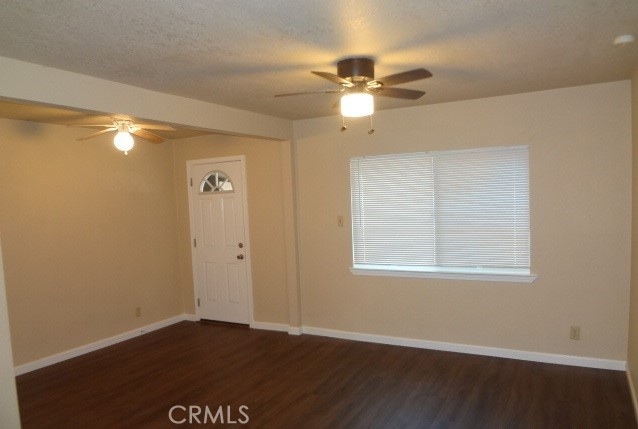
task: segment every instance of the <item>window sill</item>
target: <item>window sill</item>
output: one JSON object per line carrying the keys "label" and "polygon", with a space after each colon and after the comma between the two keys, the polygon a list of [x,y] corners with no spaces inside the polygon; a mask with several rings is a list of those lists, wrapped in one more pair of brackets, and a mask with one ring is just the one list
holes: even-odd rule
{"label": "window sill", "polygon": [[537,278],[536,274],[501,273],[495,272],[486,272],[482,273],[426,271],[385,268],[373,268],[353,267],[349,269],[353,274],[358,275],[398,277],[425,278],[480,281],[499,282],[531,283]]}

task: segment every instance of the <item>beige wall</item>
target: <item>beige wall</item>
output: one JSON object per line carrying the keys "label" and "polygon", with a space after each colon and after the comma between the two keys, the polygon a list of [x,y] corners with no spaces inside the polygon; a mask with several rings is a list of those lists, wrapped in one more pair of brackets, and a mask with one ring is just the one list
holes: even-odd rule
{"label": "beige wall", "polygon": [[[87,130],[11,120],[0,120],[0,228],[3,238],[6,284],[15,364],[20,365],[118,334],[183,313],[182,298],[176,285],[178,281],[176,212],[173,181],[172,144],[153,145],[141,140],[127,157],[113,148],[110,135],[78,143],[75,138],[87,134]],[[135,318],[136,306],[142,307],[142,317]]]}
{"label": "beige wall", "polygon": [[14,371],[8,314],[5,291],[5,286],[2,256],[2,251],[0,247],[0,427],[8,429],[15,429],[20,428],[20,420]]}
{"label": "beige wall", "polygon": [[179,243],[180,286],[186,313],[195,313],[194,304],[191,250],[191,238],[189,220],[186,168],[186,161],[236,155],[245,155],[246,165],[249,231],[252,271],[254,319],[259,322],[289,324],[289,317],[287,247],[285,201],[287,197],[283,176],[287,161],[285,148],[289,143],[285,142],[216,135],[179,140],[174,142],[174,157],[175,193],[177,197],[177,210]]}
{"label": "beige wall", "polygon": [[629,321],[629,340],[628,361],[627,366],[632,378],[634,387],[638,386],[638,69],[637,67],[632,78],[632,88],[631,92],[632,102],[632,113],[633,171],[633,190],[632,194],[633,200],[632,223],[631,293]]}
{"label": "beige wall", "polygon": [[[629,80],[605,84],[377,112],[374,116],[375,135],[367,135],[367,120],[350,120],[348,132],[339,133],[340,119],[333,117],[297,121],[294,125],[297,172],[301,296],[304,326],[512,349],[618,360],[626,360],[627,342],[631,217],[631,153]],[[361,276],[350,274],[351,248],[349,186],[349,158],[359,155],[524,144],[530,145],[532,269],[539,277],[533,284],[524,284]],[[581,325],[581,341],[568,340],[570,325]],[[348,219],[344,228],[337,227],[338,214]]]}

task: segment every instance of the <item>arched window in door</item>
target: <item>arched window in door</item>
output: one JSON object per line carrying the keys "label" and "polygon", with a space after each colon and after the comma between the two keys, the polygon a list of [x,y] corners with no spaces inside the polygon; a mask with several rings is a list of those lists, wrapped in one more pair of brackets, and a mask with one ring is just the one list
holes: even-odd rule
{"label": "arched window in door", "polygon": [[233,192],[234,188],[231,180],[229,176],[222,171],[216,170],[207,174],[201,182],[199,188],[200,193],[228,192]]}

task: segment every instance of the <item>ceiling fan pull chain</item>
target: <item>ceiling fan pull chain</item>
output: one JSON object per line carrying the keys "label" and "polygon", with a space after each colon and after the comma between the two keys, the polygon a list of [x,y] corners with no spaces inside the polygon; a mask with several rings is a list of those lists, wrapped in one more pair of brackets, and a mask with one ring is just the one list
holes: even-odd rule
{"label": "ceiling fan pull chain", "polygon": [[[372,135],[375,131],[373,127],[372,120],[372,115],[370,115],[368,116],[369,120],[369,125],[370,127],[367,134]],[[341,132],[343,132],[347,130],[347,128],[345,124],[345,118],[346,117],[342,116],[342,126],[340,129]]]}

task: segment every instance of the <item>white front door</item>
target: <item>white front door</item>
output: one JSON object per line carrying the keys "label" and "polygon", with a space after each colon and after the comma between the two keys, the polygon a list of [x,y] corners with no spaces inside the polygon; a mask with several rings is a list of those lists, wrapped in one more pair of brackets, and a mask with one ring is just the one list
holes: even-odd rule
{"label": "white front door", "polygon": [[246,324],[250,323],[250,272],[245,214],[244,183],[244,158],[225,159],[194,161],[188,161],[191,232],[193,236],[193,269],[197,314],[201,319],[205,319]]}

